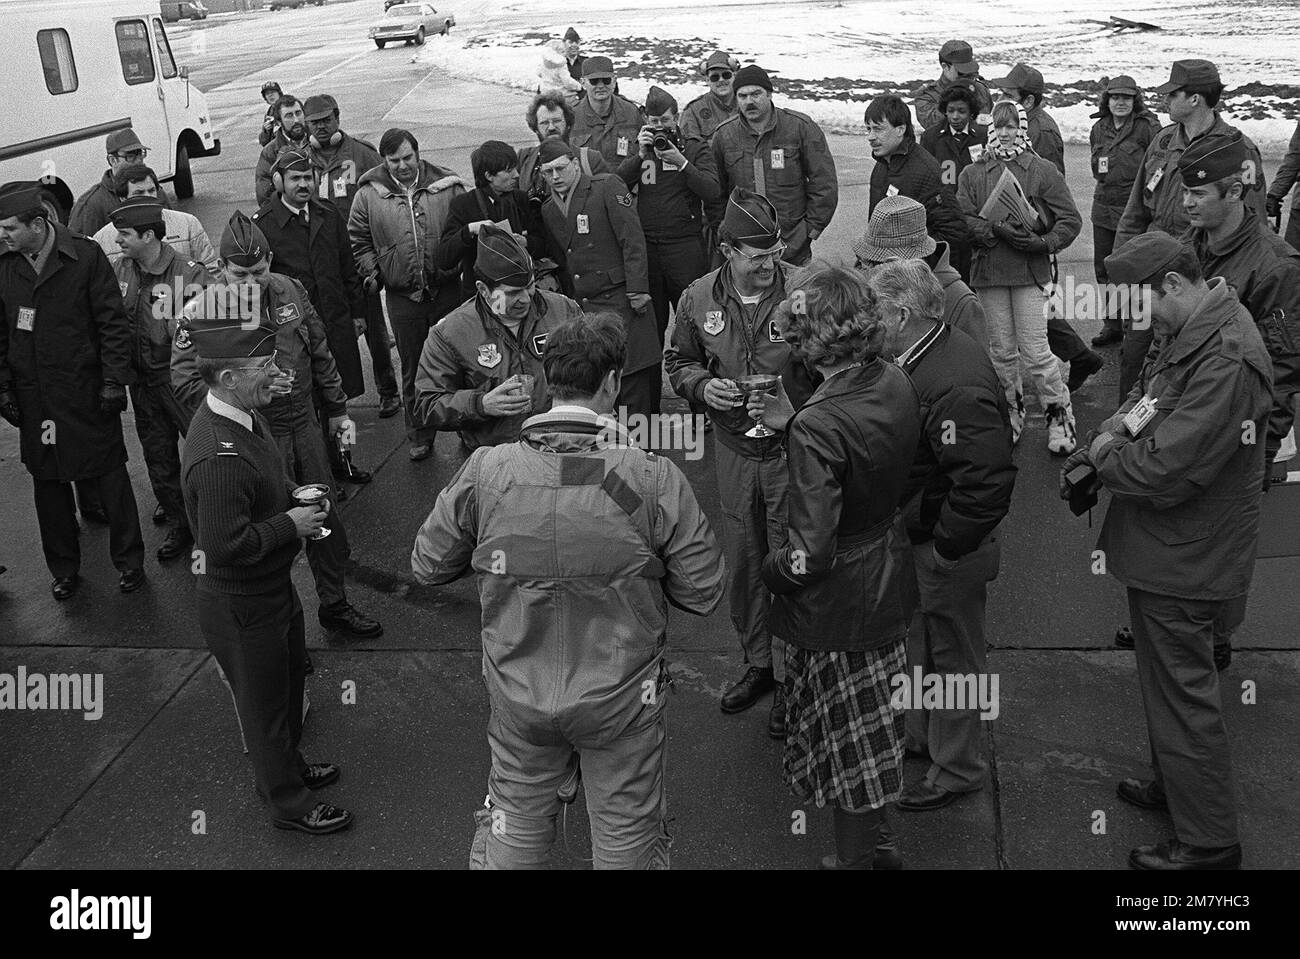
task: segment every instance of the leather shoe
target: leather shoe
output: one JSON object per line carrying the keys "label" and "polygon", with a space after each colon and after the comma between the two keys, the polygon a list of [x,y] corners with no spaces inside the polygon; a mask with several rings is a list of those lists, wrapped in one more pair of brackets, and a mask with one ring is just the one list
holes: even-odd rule
{"label": "leather shoe", "polygon": [[336,765],[328,763],[315,763],[308,766],[302,777],[305,786],[310,789],[316,790],[335,783],[340,778],[340,768]]}
{"label": "leather shoe", "polygon": [[412,462],[425,460],[431,455],[432,449],[431,444],[427,443],[419,443],[411,445],[408,452],[409,458]]}
{"label": "leather shoe", "polygon": [[1130,778],[1122,781],[1117,785],[1116,793],[1119,798],[1139,808],[1164,811],[1168,809],[1166,796],[1161,788],[1154,780],[1144,781]]}
{"label": "leather shoe", "polygon": [[949,805],[965,794],[947,790],[923,779],[905,788],[897,804],[900,811],[915,812],[925,812],[937,810]]}
{"label": "leather shoe", "polygon": [[723,695],[721,702],[721,710],[727,714],[736,713],[749,708],[764,694],[774,689],[776,685],[772,667],[761,668],[751,666],[740,680]]}
{"label": "leather shoe", "polygon": [[380,400],[379,413],[379,418],[389,418],[397,414],[402,408],[401,400],[396,396],[381,396]]}
{"label": "leather shoe", "polygon": [[366,616],[345,601],[330,607],[322,607],[318,612],[318,620],[323,628],[351,633],[355,637],[370,638],[381,636],[384,631],[380,623]]}
{"label": "leather shoe", "polygon": [[173,559],[185,553],[194,543],[193,535],[188,528],[173,528],[169,533],[157,551],[157,558],[161,561]]}
{"label": "leather shoe", "polygon": [[51,590],[55,599],[61,601],[71,598],[76,591],[79,584],[79,575],[75,574],[69,577],[59,577],[54,579],[51,586]]}
{"label": "leather shoe", "polygon": [[1115,634],[1114,641],[1115,647],[1119,649],[1132,650],[1135,648],[1135,642],[1131,627],[1126,625],[1118,628]]}
{"label": "leather shoe", "polygon": [[1175,839],[1167,842],[1134,848],[1130,853],[1129,864],[1133,869],[1159,871],[1231,870],[1240,869],[1243,853],[1240,844],[1217,848],[1192,847]]}
{"label": "leather shoe", "polygon": [[1104,364],[1102,356],[1088,349],[1085,353],[1071,361],[1067,387],[1072,392],[1079,389],[1088,378],[1100,370]]}
{"label": "leather shoe", "polygon": [[1091,343],[1092,347],[1105,347],[1121,343],[1123,339],[1123,335],[1122,330],[1109,327],[1104,329],[1096,336],[1092,338]]}
{"label": "leather shoe", "polygon": [[359,469],[354,467],[351,473],[344,467],[332,468],[332,473],[335,479],[344,482],[350,482],[354,484],[365,484],[372,481],[373,477],[371,472]]}
{"label": "leather shoe", "polygon": [[276,819],[272,822],[278,829],[295,830],[318,835],[332,833],[346,828],[353,823],[353,815],[348,811],[321,801],[307,814],[296,819]]}
{"label": "leather shoe", "polygon": [[134,568],[122,572],[119,582],[119,590],[123,593],[129,593],[134,591],[140,587],[144,582],[146,577],[143,568]]}
{"label": "leather shoe", "polygon": [[154,525],[163,525],[167,523],[168,517],[164,508],[159,504],[155,509],[152,515],[152,521]]}
{"label": "leather shoe", "polygon": [[94,507],[96,508],[82,508],[80,512],[83,518],[92,522],[102,525],[106,525],[110,522],[108,516],[102,508]]}
{"label": "leather shoe", "polygon": [[777,684],[769,716],[768,733],[771,738],[778,740],[784,740],[786,735],[786,708],[785,689],[783,684]]}

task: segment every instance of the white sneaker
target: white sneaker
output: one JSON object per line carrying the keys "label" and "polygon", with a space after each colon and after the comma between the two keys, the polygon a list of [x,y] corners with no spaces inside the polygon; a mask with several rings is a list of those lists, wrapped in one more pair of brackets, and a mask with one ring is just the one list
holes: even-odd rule
{"label": "white sneaker", "polygon": [[1074,419],[1071,408],[1053,404],[1046,407],[1046,419],[1048,431],[1048,449],[1051,454],[1061,456],[1068,455],[1074,452],[1077,444]]}

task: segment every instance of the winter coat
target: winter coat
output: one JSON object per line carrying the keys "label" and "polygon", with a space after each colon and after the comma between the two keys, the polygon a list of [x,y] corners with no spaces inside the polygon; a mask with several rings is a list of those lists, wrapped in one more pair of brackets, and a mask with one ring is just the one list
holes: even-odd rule
{"label": "winter coat", "polygon": [[[102,415],[99,393],[107,380],[126,387],[136,381],[132,361],[132,329],[113,270],[96,243],[60,225],[54,225],[54,246],[39,278],[23,253],[0,252],[0,391],[11,390],[18,405],[22,424],[20,439],[21,460],[35,479],[65,483],[102,476],[127,462],[120,414]],[[21,310],[25,318],[34,309],[31,332],[18,329]]]}
{"label": "winter coat", "polygon": [[962,279],[958,271],[950,265],[948,245],[940,242],[936,251],[938,256],[932,268],[932,272],[942,285],[945,299],[943,321],[947,325],[960,330],[988,351],[989,345],[986,316],[978,297]]}
{"label": "winter coat", "polygon": [[[93,236],[106,225],[110,224],[112,211],[122,205],[122,201],[114,191],[114,178],[111,169],[105,171],[100,182],[80,196],[74,203],[69,215],[67,225],[73,232],[88,236]],[[157,199],[164,206],[165,210],[170,209],[170,202],[165,191],[160,184]]]}
{"label": "winter coat", "polygon": [[701,237],[703,231],[705,206],[720,201],[718,180],[711,150],[702,140],[684,141],[681,151],[688,161],[684,169],[668,166],[655,156],[645,157],[638,153],[621,163],[618,173],[628,187],[636,191],[637,211],[646,239],[655,242],[671,242]]}
{"label": "winter coat", "polygon": [[1239,228],[1216,244],[1211,244],[1205,230],[1192,227],[1184,238],[1190,242],[1206,277],[1221,276],[1233,289],[1237,297],[1253,318],[1271,359],[1274,400],[1265,446],[1270,462],[1294,422],[1293,405],[1296,393],[1300,391],[1300,253],[1266,226],[1264,220],[1248,210]]}
{"label": "winter coat", "polygon": [[474,270],[478,239],[469,231],[469,224],[487,219],[493,222],[508,221],[513,232],[526,237],[528,250],[535,260],[547,256],[546,235],[539,208],[529,202],[525,193],[519,189],[497,197],[490,189],[476,188],[455,197],[450,203],[448,217],[440,239],[438,254],[440,270],[460,269],[463,296],[467,299],[474,296],[476,291]]}
{"label": "winter coat", "polygon": [[729,379],[756,373],[781,374],[786,393],[797,410],[814,391],[814,376],[786,343],[775,315],[776,308],[786,297],[786,291],[797,271],[783,263],[778,264],[775,279],[755,308],[752,321],[747,320],[746,309],[737,297],[728,264],[691,283],[677,305],[674,333],[664,355],[666,371],[675,392],[698,408],[707,408],[717,440],[735,453],[751,459],[764,459],[779,453],[780,437],[756,438],[743,435],[755,424],[744,407],[722,411],[706,407],[703,390],[711,378]]}
{"label": "winter coat", "polygon": [[[163,219],[166,235],[162,240],[180,257],[200,262],[209,272],[216,272],[218,255],[198,218],[188,213],[164,208]],[[118,229],[110,221],[93,235],[92,239],[98,244],[114,267],[123,256],[122,249],[117,245]]]}
{"label": "winter coat", "polygon": [[1065,174],[1063,139],[1057,124],[1041,105],[1037,105],[1027,112],[1028,127],[1027,131],[1033,151],[1044,159],[1054,164],[1061,173]]}
{"label": "winter coat", "polygon": [[[1151,230],[1160,230],[1179,237],[1189,226],[1189,220],[1182,204],[1182,179],[1177,168],[1178,161],[1191,143],[1182,125],[1175,123],[1163,127],[1149,144],[1116,231],[1115,250],[1119,250],[1130,238]],[[1261,220],[1265,220],[1265,176],[1259,151],[1253,142],[1243,134],[1244,143],[1257,173],[1254,184],[1245,184],[1245,203]],[[1231,135],[1240,132],[1216,114],[1214,124],[1195,139],[1205,136]]]}
{"label": "winter coat", "polygon": [[[420,426],[458,431],[465,447],[471,449],[515,441],[526,418],[551,406],[542,362],[547,334],[559,325],[583,315],[578,304],[564,295],[538,290],[534,295],[532,309],[520,325],[517,337],[507,329],[478,295],[449,313],[430,330],[424,344],[415,381],[416,396],[414,418]],[[505,417],[490,416],[483,411],[482,397],[517,373],[535,376],[531,413]]]}
{"label": "winter coat", "polygon": [[[1160,128],[1159,120],[1149,112],[1131,114],[1117,129],[1111,116],[1104,116],[1098,119],[1090,131],[1091,170],[1096,183],[1091,213],[1093,226],[1113,231],[1117,228],[1131,193],[1134,181],[1141,171],[1146,149]],[[1101,166],[1104,157],[1107,169],[1102,173]]]}
{"label": "winter coat", "polygon": [[862,367],[848,369],[826,379],[790,421],[787,436],[789,476],[787,545],[763,559],[762,579],[774,595],[769,621],[772,634],[804,649],[844,651],[870,650],[903,639],[915,604],[915,581],[906,527],[899,506],[921,435],[921,418],[917,394],[907,376],[895,364],[876,359]]}
{"label": "winter coat", "polygon": [[[550,195],[550,185],[546,178],[540,174],[538,161],[540,144],[519,150],[519,170],[520,174],[519,187],[525,194],[539,195],[543,198]],[[585,175],[590,176],[614,171],[597,150],[584,147],[576,148],[577,158]]]}
{"label": "winter coat", "polygon": [[901,367],[911,378],[920,400],[922,436],[902,500],[912,544],[933,542],[936,553],[952,562],[974,551],[1005,517],[1011,502],[1016,473],[1012,460],[1012,438],[1006,399],[986,347],[960,331],[940,323],[917,344]]}
{"label": "winter coat", "polygon": [[132,329],[132,355],[138,383],[151,386],[170,386],[172,344],[187,301],[194,299],[196,288],[207,288],[212,278],[201,263],[183,257],[165,243],[157,272],[146,274],[135,260],[122,256],[114,266],[114,271]]}
{"label": "winter coat", "polygon": [[544,413],[527,420],[518,442],[477,449],[440,496],[417,536],[410,561],[416,580],[429,585],[451,582],[472,570],[477,573],[482,613],[483,671],[493,709],[504,710],[521,729],[544,727],[565,739],[598,745],[615,740],[646,706],[645,689],[656,689],[666,639],[667,603],[699,616],[711,613],[721,603],[726,581],[725,559],[683,473],[669,459],[627,446],[614,421],[586,411]]}
{"label": "winter coat", "polygon": [[955,199],[955,188],[943,184],[939,162],[910,137],[906,137],[896,151],[888,157],[876,160],[871,172],[868,216],[885,196],[899,195],[916,200],[925,207],[927,232],[933,239],[946,241],[952,247],[969,247],[972,237]]}
{"label": "winter coat", "polygon": [[[971,272],[972,288],[1035,285],[1042,287],[1052,280],[1051,255],[1069,246],[1080,232],[1082,220],[1063,176],[1051,163],[1027,150],[1009,161],[998,160],[990,151],[978,162],[966,168],[959,177],[958,200],[976,239]],[[979,213],[1005,169],[1009,168],[1040,215],[1040,230],[1050,223],[1052,227],[1043,235],[1050,251],[1046,255],[1020,252],[993,234],[992,223],[980,217]]]}
{"label": "winter coat", "polygon": [[1243,596],[1249,590],[1255,559],[1265,458],[1263,442],[1243,442],[1244,428],[1261,435],[1272,405],[1270,361],[1256,326],[1224,280],[1210,280],[1210,293],[1172,340],[1145,365],[1138,383],[1115,415],[1100,426],[1099,432],[1115,432],[1124,416],[1143,395],[1156,398],[1156,415],[1135,438],[1122,435],[1101,448],[1094,462],[1104,488],[1113,494],[1096,547],[1103,551],[1108,571],[1125,586],[1167,596],[1203,601],[1225,600]]}
{"label": "winter coat", "polygon": [[[273,272],[269,287],[259,298],[263,325],[276,327],[277,367],[294,374],[290,394],[276,396],[268,407],[260,411],[269,423],[274,437],[287,436],[301,430],[318,429],[313,396],[319,390],[323,415],[328,418],[347,414],[346,400],[333,357],[328,348],[325,326],[311,304],[305,289],[298,281]],[[174,392],[191,417],[207,393],[207,388],[198,371],[192,337],[182,328],[173,342],[171,379]]]}
{"label": "winter coat", "polygon": [[384,162],[371,143],[340,132],[341,140],[336,146],[315,147],[310,137],[308,141],[308,154],[317,179],[317,197],[323,201],[332,203],[345,222],[350,213],[352,203],[363,176]]}
{"label": "winter coat", "polygon": [[460,284],[459,268],[441,269],[439,265],[439,242],[449,216],[451,201],[467,189],[460,177],[450,171],[421,160],[410,200],[406,190],[393,179],[383,165],[363,175],[349,217],[347,227],[357,268],[362,277],[377,275],[387,290],[414,299],[432,289],[453,282]]}
{"label": "winter coat", "polygon": [[[1279,167],[1273,184],[1268,191],[1268,196],[1283,200],[1300,176],[1300,121],[1290,140],[1287,151]],[[1292,210],[1300,209],[1300,190],[1296,190],[1293,199]]]}
{"label": "winter coat", "polygon": [[608,117],[600,117],[592,107],[587,97],[583,98],[574,109],[575,118],[568,142],[575,147],[587,147],[601,154],[612,170],[627,157],[636,154],[638,150],[637,138],[644,123],[644,114],[639,106],[614,93]]}
{"label": "winter coat", "polygon": [[[796,264],[807,260],[811,247],[810,232],[823,232],[829,224],[838,206],[838,183],[835,164],[822,130],[808,115],[775,106],[771,118],[761,133],[756,133],[739,113],[717,127],[711,145],[719,177],[720,195],[727,198],[737,185],[764,195],[777,209],[783,239],[788,247],[784,259]],[[723,208],[721,204],[712,213],[720,218]]]}
{"label": "winter coat", "polygon": [[[941,76],[938,80],[926,84],[913,94],[915,111],[918,122],[926,131],[935,128],[946,122],[946,114],[938,108],[942,94],[953,84]],[[978,115],[971,117],[971,123],[975,124],[980,118],[985,118],[981,125],[986,128],[991,119],[993,101],[986,83],[979,77],[964,76],[962,82],[974,86],[979,103]]]}
{"label": "winter coat", "polygon": [[687,140],[698,139],[710,144],[717,127],[738,112],[739,105],[734,95],[730,107],[720,100],[709,91],[689,102],[681,112],[678,125],[683,138]]}
{"label": "winter coat", "polygon": [[365,384],[354,319],[366,317],[364,288],[356,269],[344,220],[333,205],[313,198],[308,205],[309,223],[306,236],[279,196],[275,195],[251,217],[263,232],[273,254],[276,271],[301,283],[325,327],[330,351],[335,361],[344,392],[349,399],[365,393]]}
{"label": "winter coat", "polygon": [[263,146],[255,167],[255,197],[259,206],[275,195],[275,189],[272,174],[272,168],[281,151],[288,149],[307,150],[309,141],[305,139],[301,142],[294,142],[285,137],[283,130],[279,129],[271,140]]}
{"label": "winter coat", "polygon": [[946,122],[925,131],[920,138],[920,146],[939,162],[941,184],[955,191],[960,172],[981,156],[988,140],[988,126],[975,124],[973,117],[964,133],[953,133]]}

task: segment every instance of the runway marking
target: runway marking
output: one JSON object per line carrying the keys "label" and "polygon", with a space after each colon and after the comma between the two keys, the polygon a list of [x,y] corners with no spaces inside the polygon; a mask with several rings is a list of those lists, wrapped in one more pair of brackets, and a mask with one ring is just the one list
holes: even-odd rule
{"label": "runway marking", "polygon": [[432,76],[438,71],[438,68],[430,68],[428,73],[416,84],[379,119],[385,122],[400,105]]}
{"label": "runway marking", "polygon": [[[265,114],[265,104],[258,102],[213,126],[214,132],[222,131],[236,122],[256,114]],[[304,86],[314,82],[364,56],[368,55],[369,51],[364,50],[316,74],[294,82],[297,86]],[[215,88],[211,91],[205,91],[205,96],[210,92],[217,92],[240,83],[247,82],[247,75]],[[320,54],[318,50],[308,51],[313,54]],[[275,65],[277,69],[288,60]]]}

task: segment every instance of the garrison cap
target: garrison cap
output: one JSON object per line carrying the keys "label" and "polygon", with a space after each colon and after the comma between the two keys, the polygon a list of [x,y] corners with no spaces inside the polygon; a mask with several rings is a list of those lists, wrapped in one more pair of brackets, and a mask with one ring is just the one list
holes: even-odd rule
{"label": "garrison cap", "polygon": [[273,171],[283,173],[291,170],[308,171],[312,169],[310,158],[305,150],[289,147],[279,151],[273,166]]}
{"label": "garrison cap", "polygon": [[1200,138],[1186,149],[1178,160],[1177,166],[1185,186],[1194,186],[1208,184],[1241,172],[1248,158],[1248,153],[1239,130],[1230,135],[1213,135]]}
{"label": "garrison cap", "polygon": [[614,70],[612,62],[608,57],[600,56],[593,56],[587,58],[583,64],[582,71],[582,79],[587,79],[603,77],[612,79],[614,75]]}
{"label": "garrison cap", "polygon": [[671,109],[675,114],[678,109],[678,104],[674,97],[665,90],[658,86],[652,85],[647,95],[645,103],[645,112],[647,116],[659,116]]}
{"label": "garrison cap", "polygon": [[1046,88],[1042,73],[1024,63],[1017,63],[1006,77],[997,78],[989,82],[1003,90],[1024,90],[1041,96]]}
{"label": "garrison cap", "polygon": [[950,40],[940,48],[938,58],[941,63],[951,63],[956,67],[959,74],[970,75],[978,73],[979,66],[974,57],[972,48],[967,42],[960,40]]}
{"label": "garrison cap", "polygon": [[231,217],[222,235],[219,250],[222,259],[239,267],[249,267],[267,257],[270,251],[266,238],[259,227],[238,209]]}
{"label": "garrison cap", "polygon": [[776,209],[766,197],[742,187],[735,187],[727,202],[722,223],[723,229],[738,242],[759,249],[768,249],[778,244],[781,239],[779,220]]}
{"label": "garrison cap", "polygon": [[1189,250],[1176,238],[1165,232],[1156,230],[1141,234],[1127,241],[1122,247],[1105,258],[1104,263],[1110,282],[1131,284],[1147,282],[1153,278],[1162,277],[1173,263]]}
{"label": "garrison cap", "polygon": [[575,156],[575,150],[566,142],[556,137],[549,137],[540,144],[538,155],[538,167],[564,156],[571,157]]}
{"label": "garrison cap", "polygon": [[106,139],[106,150],[108,154],[115,154],[127,150],[145,149],[143,145],[132,128],[128,127],[126,129],[113,132]]}
{"label": "garrison cap", "polygon": [[333,97],[327,94],[308,96],[304,104],[304,113],[307,120],[321,119],[331,115],[338,109],[337,103]]}
{"label": "garrison cap", "polygon": [[113,225],[119,229],[128,228],[137,229],[143,226],[160,223],[163,219],[163,205],[157,198],[144,196],[138,196],[127,199],[109,214]]}
{"label": "garrison cap", "polygon": [[480,230],[478,237],[478,248],[475,263],[475,274],[488,284],[524,287],[534,280],[534,268],[532,259],[523,242],[511,232],[492,224],[485,224]]}
{"label": "garrison cap", "polygon": [[13,181],[0,186],[0,219],[5,219],[42,208],[39,184],[32,181]]}
{"label": "garrison cap", "polygon": [[1171,69],[1170,80],[1154,89],[1154,93],[1164,95],[1189,86],[1198,88],[1221,87],[1222,85],[1216,65],[1211,61],[1199,59],[1188,59],[1174,62]]}
{"label": "garrison cap", "polygon": [[185,336],[194,347],[198,357],[208,359],[238,359],[270,356],[275,350],[277,330],[260,324],[252,329],[245,328],[245,324],[226,318],[210,320],[195,317],[178,333],[178,337]]}

